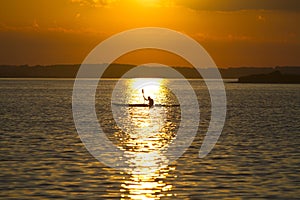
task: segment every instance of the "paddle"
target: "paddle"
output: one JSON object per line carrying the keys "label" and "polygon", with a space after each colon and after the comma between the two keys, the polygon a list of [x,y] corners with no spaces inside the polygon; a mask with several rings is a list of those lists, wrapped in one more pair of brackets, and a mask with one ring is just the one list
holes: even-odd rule
{"label": "paddle", "polygon": [[142,89],[142,92],[144,100],[144,105],[145,103],[145,98],[144,93],[144,89]]}

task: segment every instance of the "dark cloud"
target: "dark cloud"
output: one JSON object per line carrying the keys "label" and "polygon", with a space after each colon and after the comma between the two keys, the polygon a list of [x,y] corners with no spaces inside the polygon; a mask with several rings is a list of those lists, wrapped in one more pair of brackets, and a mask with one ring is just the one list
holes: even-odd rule
{"label": "dark cloud", "polygon": [[196,10],[202,10],[225,11],[248,10],[275,10],[290,11],[294,11],[299,12],[300,10],[300,0],[213,0],[173,0],[179,5],[185,6]]}

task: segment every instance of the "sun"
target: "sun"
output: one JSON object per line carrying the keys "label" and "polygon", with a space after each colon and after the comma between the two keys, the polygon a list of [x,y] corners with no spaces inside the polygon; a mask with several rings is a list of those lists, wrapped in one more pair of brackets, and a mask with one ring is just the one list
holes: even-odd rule
{"label": "sun", "polygon": [[134,79],[132,86],[134,90],[143,91],[145,95],[154,97],[160,92],[162,79],[157,79],[159,78],[154,79],[144,78],[140,78],[138,79]]}

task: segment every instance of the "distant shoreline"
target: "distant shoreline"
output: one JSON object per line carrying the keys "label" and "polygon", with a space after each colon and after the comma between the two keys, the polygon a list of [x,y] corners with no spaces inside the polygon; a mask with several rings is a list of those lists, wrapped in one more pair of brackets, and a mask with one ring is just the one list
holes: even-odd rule
{"label": "distant shoreline", "polygon": [[[150,77],[140,78],[142,77],[122,78],[41,78],[37,77],[31,78],[27,77],[23,78],[22,77],[14,78],[7,78],[9,77],[1,78],[0,76],[0,81],[7,80],[15,80],[19,81],[26,80],[32,80],[37,81],[42,80],[40,81],[47,80],[51,80],[55,81],[57,80],[62,81],[66,80],[66,81],[85,80],[119,80],[138,79],[159,79],[176,80],[203,80],[204,82],[204,79],[200,78],[164,78]],[[221,80],[228,83],[237,83],[238,79],[234,78],[225,78],[221,79],[207,79],[208,81]]]}
{"label": "distant shoreline", "polygon": [[[80,66],[78,63],[73,65],[62,65],[40,66],[29,66],[25,65],[21,66],[7,65],[0,65],[0,78],[42,78],[65,79],[75,79]],[[223,79],[236,79],[247,76],[251,75],[262,74],[266,74],[270,73],[274,71],[279,71],[283,74],[289,74],[300,75],[300,66],[282,66],[278,67],[267,67],[261,68],[255,67],[223,68],[219,68],[220,73]],[[159,78],[179,78],[177,77],[172,77],[168,71],[166,71],[166,68],[158,67],[152,67],[148,66],[131,75],[133,77],[146,78],[150,78],[154,77]],[[104,72],[102,76],[104,78],[119,78],[135,67],[135,65],[121,64],[111,64]],[[188,79],[200,79],[202,78],[198,71],[195,68],[174,66],[172,68],[181,74]],[[97,65],[90,65],[91,69],[98,67],[107,66],[104,64]],[[209,68],[201,69],[208,74],[212,74]],[[88,78],[99,78],[93,75],[92,73],[91,77],[85,77]],[[214,79],[213,75],[212,77],[207,77]]]}
{"label": "distant shoreline", "polygon": [[279,71],[275,71],[267,74],[258,74],[240,77],[237,82],[238,83],[244,83],[263,84],[300,84],[300,75],[290,74],[284,74]]}

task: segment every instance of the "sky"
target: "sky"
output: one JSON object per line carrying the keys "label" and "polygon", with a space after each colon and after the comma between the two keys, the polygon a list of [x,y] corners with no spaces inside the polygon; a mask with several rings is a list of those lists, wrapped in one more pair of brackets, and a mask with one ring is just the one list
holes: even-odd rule
{"label": "sky", "polygon": [[[204,47],[214,60],[218,67],[232,67],[251,66],[262,67],[285,66],[300,66],[300,7],[300,1],[296,0],[169,0],[28,0],[24,1],[16,0],[1,0],[0,5],[0,64],[27,65],[77,64],[82,62],[87,55],[97,44],[115,34],[133,28],[150,27],[162,27],[172,29],[184,33],[197,41]],[[128,53],[115,61],[119,63],[140,64],[149,62],[171,65],[189,65],[185,60],[169,53],[151,50]]]}

